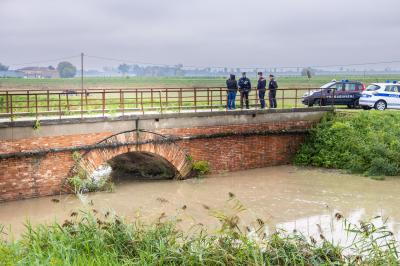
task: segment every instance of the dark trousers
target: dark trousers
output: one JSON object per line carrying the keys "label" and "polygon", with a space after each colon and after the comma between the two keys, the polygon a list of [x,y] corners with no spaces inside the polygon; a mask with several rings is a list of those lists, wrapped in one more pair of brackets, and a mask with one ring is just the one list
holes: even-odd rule
{"label": "dark trousers", "polygon": [[270,108],[277,108],[276,94],[276,90],[269,90],[269,102]]}
{"label": "dark trousers", "polygon": [[241,108],[243,108],[243,102],[245,99],[246,109],[249,109],[249,91],[243,91],[241,92],[240,93],[240,100]]}
{"label": "dark trousers", "polygon": [[259,99],[261,106],[262,109],[266,108],[265,107],[265,90],[259,90],[258,93]]}
{"label": "dark trousers", "polygon": [[234,91],[228,91],[228,97],[227,108],[230,109],[235,109],[235,105],[236,93],[238,92]]}

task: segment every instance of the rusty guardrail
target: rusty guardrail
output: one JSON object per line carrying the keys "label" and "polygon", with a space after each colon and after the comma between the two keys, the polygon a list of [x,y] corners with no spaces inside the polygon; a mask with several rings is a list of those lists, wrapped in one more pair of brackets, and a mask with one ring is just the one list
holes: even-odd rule
{"label": "rusty guardrail", "polygon": [[[227,111],[227,89],[223,87],[200,87],[196,88],[136,88],[112,89],[68,90],[51,89],[43,90],[0,90],[0,117],[12,120],[21,117],[33,117],[37,119],[41,117],[65,117],[74,115],[83,117],[93,115],[99,116],[132,114],[136,113],[141,114],[152,112],[162,113],[167,112],[185,112],[190,111],[195,112],[203,110],[210,111]],[[289,88],[277,90],[276,99],[278,103],[278,108],[303,108],[302,96],[306,93],[320,88]],[[250,109],[260,109],[260,103],[257,90],[253,88],[249,95]],[[235,102],[237,109],[241,108],[239,92]],[[318,106],[326,105],[322,99],[314,104]],[[268,89],[265,96],[266,105],[268,109]],[[332,98],[329,104],[333,104],[335,97],[333,91]]]}

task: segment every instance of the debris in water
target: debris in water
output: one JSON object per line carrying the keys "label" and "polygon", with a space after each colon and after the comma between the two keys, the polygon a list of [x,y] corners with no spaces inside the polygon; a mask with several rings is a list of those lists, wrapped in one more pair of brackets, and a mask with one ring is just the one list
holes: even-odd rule
{"label": "debris in water", "polygon": [[60,201],[61,200],[57,199],[54,198],[50,200],[54,203],[59,203]]}
{"label": "debris in water", "polygon": [[161,203],[167,203],[170,202],[166,199],[161,197],[157,197],[159,198],[155,199]]}

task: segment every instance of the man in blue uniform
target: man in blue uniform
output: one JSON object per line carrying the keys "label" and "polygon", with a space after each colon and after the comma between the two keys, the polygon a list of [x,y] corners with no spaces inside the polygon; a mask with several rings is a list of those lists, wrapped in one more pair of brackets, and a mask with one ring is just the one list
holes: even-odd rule
{"label": "man in blue uniform", "polygon": [[242,110],[243,108],[243,102],[245,98],[246,109],[249,109],[249,94],[251,90],[251,84],[250,80],[246,77],[246,72],[244,72],[243,71],[242,76],[239,80],[238,84],[240,93],[240,100]]}
{"label": "man in blue uniform", "polygon": [[228,110],[231,110],[235,109],[235,101],[238,88],[238,84],[235,78],[235,75],[231,74],[229,79],[226,82],[228,94],[228,98],[227,105]]}
{"label": "man in blue uniform", "polygon": [[258,76],[259,76],[257,87],[259,99],[261,107],[261,109],[264,109],[265,107],[265,100],[266,84],[266,80],[263,76],[263,74],[262,72],[258,72]]}
{"label": "man in blue uniform", "polygon": [[269,100],[270,108],[277,108],[276,94],[277,88],[278,90],[278,85],[274,78],[274,75],[270,74],[269,76],[269,80],[270,80],[268,88],[269,90]]}

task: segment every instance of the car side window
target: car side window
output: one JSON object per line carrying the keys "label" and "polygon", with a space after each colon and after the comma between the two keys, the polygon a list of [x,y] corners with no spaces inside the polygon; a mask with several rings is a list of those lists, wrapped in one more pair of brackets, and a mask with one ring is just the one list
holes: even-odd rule
{"label": "car side window", "polygon": [[395,92],[396,92],[400,93],[400,86],[392,86],[395,88],[394,91]]}
{"label": "car side window", "polygon": [[352,83],[346,83],[345,86],[345,91],[355,91],[356,89],[356,84]]}
{"label": "car side window", "polygon": [[335,89],[337,91],[341,91],[343,88],[343,84],[341,83],[335,83],[337,84],[332,84],[334,85],[330,86],[331,89]]}
{"label": "car side window", "polygon": [[399,92],[399,86],[393,85],[388,85],[385,87],[385,91],[388,92]]}

